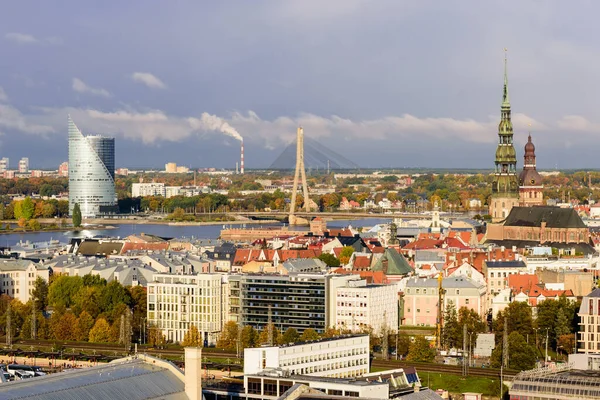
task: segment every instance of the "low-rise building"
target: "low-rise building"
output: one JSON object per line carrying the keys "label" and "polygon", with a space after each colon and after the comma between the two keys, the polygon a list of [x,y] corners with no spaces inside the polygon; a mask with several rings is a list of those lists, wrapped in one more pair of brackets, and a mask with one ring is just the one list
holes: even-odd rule
{"label": "low-rise building", "polygon": [[36,279],[40,277],[48,283],[50,271],[48,267],[41,265],[29,260],[15,259],[4,259],[0,261],[0,294],[4,294],[19,300],[24,303],[29,301],[34,288]]}
{"label": "low-rise building", "polygon": [[132,197],[160,196],[165,197],[166,193],[165,191],[165,187],[164,183],[149,182],[151,183],[132,183]]}

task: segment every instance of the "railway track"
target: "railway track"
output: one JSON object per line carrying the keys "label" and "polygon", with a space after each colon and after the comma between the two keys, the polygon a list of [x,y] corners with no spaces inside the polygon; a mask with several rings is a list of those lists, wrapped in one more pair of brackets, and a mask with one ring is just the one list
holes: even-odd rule
{"label": "railway track", "polygon": [[[372,367],[380,367],[392,369],[407,367],[412,367],[416,368],[418,372],[434,372],[457,375],[462,375],[462,366],[458,366],[432,363],[423,363],[400,361],[392,361],[376,360],[376,359],[372,361]],[[495,378],[500,376],[500,369],[488,368],[470,367],[468,371],[468,376],[479,377]],[[510,370],[503,370],[502,375],[507,378],[513,377],[520,371]]]}

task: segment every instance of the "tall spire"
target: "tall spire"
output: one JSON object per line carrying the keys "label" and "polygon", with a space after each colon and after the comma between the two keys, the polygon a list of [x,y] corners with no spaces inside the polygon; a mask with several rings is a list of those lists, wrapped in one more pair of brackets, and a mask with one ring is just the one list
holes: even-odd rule
{"label": "tall spire", "polygon": [[505,107],[510,107],[510,103],[509,96],[508,87],[507,66],[507,48],[504,48],[504,86],[503,95],[502,106]]}

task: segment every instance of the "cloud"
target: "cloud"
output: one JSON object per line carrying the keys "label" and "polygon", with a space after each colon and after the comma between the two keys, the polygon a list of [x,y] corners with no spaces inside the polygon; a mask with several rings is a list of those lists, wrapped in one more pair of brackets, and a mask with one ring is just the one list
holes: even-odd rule
{"label": "cloud", "polygon": [[72,88],[75,92],[82,93],[88,93],[97,96],[106,97],[110,97],[110,93],[106,90],[101,88],[94,88],[88,85],[81,80],[77,78],[73,78],[72,83]]}
{"label": "cloud", "polygon": [[38,38],[30,34],[21,33],[15,32],[5,33],[4,37],[8,40],[18,44],[25,44],[23,45],[32,44],[42,44],[59,45],[63,43],[62,39],[58,37],[50,37]]}
{"label": "cloud", "polygon": [[22,114],[19,110],[12,106],[7,104],[0,104],[0,126],[8,130],[16,130],[24,133],[35,134],[41,134],[43,135],[51,133],[55,131],[51,126],[44,124],[40,124],[34,121],[36,119]]}
{"label": "cloud", "polygon": [[19,44],[33,44],[38,42],[38,39],[33,36],[33,35],[21,33],[11,32],[13,33],[9,33],[5,34],[5,39],[12,41]]}
{"label": "cloud", "polygon": [[158,78],[151,73],[139,72],[134,72],[131,77],[134,81],[145,85],[151,88],[165,89],[166,85]]}
{"label": "cloud", "polygon": [[0,89],[0,102],[8,102],[8,97],[5,92],[3,88],[1,86]]}

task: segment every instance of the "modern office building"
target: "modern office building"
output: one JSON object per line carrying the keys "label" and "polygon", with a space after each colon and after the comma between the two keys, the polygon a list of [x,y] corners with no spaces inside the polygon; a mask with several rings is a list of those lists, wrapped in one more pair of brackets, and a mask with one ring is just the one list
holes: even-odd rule
{"label": "modern office building", "polygon": [[93,136],[84,136],[69,116],[68,121],[69,145],[69,211],[72,215],[73,207],[77,203],[80,207],[83,218],[113,213],[117,211],[114,174],[115,168],[115,145],[114,138],[109,138],[97,135]]}

